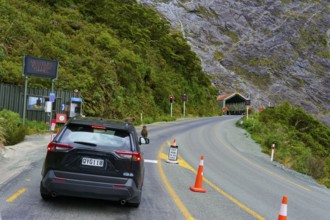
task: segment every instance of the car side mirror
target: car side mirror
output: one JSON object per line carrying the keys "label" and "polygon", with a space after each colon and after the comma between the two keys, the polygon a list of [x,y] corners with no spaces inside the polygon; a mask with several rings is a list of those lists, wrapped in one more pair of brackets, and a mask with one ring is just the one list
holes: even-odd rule
{"label": "car side mirror", "polygon": [[150,142],[149,138],[147,138],[139,137],[139,142],[140,146],[142,144],[149,144]]}

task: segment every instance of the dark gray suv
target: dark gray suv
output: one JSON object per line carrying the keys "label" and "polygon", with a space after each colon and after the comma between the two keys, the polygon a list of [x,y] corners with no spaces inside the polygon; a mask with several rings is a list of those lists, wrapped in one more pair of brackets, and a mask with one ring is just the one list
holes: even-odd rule
{"label": "dark gray suv", "polygon": [[71,196],[119,201],[123,204],[127,204],[134,207],[138,207],[141,200],[144,175],[144,160],[139,145],[143,143],[148,145],[149,139],[138,137],[134,126],[129,122],[99,118],[85,117],[73,118],[67,122],[63,129],[59,132],[48,146],[47,153],[43,166],[42,173],[42,179],[40,185],[40,192],[43,199],[47,199],[58,196]]}

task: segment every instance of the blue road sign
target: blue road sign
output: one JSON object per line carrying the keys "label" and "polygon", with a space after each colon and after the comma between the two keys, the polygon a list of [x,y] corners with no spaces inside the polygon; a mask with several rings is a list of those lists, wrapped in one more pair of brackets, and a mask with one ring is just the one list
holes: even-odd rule
{"label": "blue road sign", "polygon": [[55,93],[50,93],[49,98],[50,102],[55,102]]}

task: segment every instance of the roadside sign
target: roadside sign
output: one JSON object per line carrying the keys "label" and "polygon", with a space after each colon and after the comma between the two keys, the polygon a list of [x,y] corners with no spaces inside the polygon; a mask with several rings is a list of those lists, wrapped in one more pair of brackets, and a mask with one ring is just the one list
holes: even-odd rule
{"label": "roadside sign", "polygon": [[24,56],[23,71],[23,75],[26,76],[47,77],[45,78],[57,79],[58,71],[58,61],[50,60],[28,56]]}
{"label": "roadside sign", "polygon": [[259,111],[263,111],[265,109],[261,106],[259,106],[258,109]]}
{"label": "roadside sign", "polygon": [[173,161],[177,160],[178,154],[178,149],[177,147],[171,146],[169,150],[168,159]]}
{"label": "roadside sign", "polygon": [[55,102],[55,93],[50,93],[49,96],[49,101],[53,103]]}
{"label": "roadside sign", "polygon": [[250,100],[245,100],[245,105],[248,106],[250,105]]}
{"label": "roadside sign", "polygon": [[56,114],[56,123],[66,123],[67,119],[67,115],[65,114]]}
{"label": "roadside sign", "polygon": [[169,159],[165,162],[176,164],[178,164],[178,146],[175,146],[171,145],[169,149],[168,158]]}
{"label": "roadside sign", "polygon": [[56,124],[56,119],[51,119],[51,129],[49,130],[54,131],[55,130]]}

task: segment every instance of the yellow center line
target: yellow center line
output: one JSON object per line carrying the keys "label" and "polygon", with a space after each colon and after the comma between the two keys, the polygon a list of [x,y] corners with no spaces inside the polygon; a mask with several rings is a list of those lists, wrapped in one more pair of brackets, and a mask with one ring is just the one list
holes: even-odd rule
{"label": "yellow center line", "polygon": [[[230,195],[218,187],[210,181],[207,178],[203,177],[203,181],[214,189],[222,195],[237,205],[245,211],[254,217],[259,220],[264,220],[265,218],[260,215],[246,206]],[[180,156],[178,160],[180,166],[192,171],[192,172],[197,173],[197,171],[189,164],[183,159]]]}
{"label": "yellow center line", "polygon": [[[231,196],[227,193],[218,187],[209,180],[204,177],[203,176],[203,181],[214,189],[219,193],[234,203],[242,209],[257,219],[261,220],[266,219],[260,215],[246,206],[242,203],[238,201],[238,200]],[[197,171],[181,157],[179,155],[179,157],[178,161],[180,166],[185,168],[193,172],[193,173],[197,173]],[[161,157],[162,159],[166,158],[166,154],[163,153]]]}
{"label": "yellow center line", "polygon": [[223,145],[237,156],[245,161],[251,165],[255,167],[268,173],[273,176],[286,181],[298,187],[307,191],[311,191],[310,189],[303,186],[288,179],[273,172],[254,163],[242,155],[236,150],[235,150],[226,144],[216,136],[219,142],[223,144]]}
{"label": "yellow center line", "polygon": [[12,202],[22,194],[26,191],[26,188],[22,188],[19,190],[6,200],[6,202],[10,203],[11,202]]}
{"label": "yellow center line", "polygon": [[[168,191],[171,191],[170,194],[174,200],[178,199],[180,203],[180,205],[176,202],[179,208],[187,219],[193,219],[192,217],[181,201],[175,193],[173,189],[168,182],[160,164],[162,164],[161,163],[160,159],[165,160],[167,159],[167,155],[165,153],[161,153],[164,146],[164,144],[163,144],[160,149],[160,150],[158,154],[158,161],[159,161],[158,165],[161,176],[165,184]],[[204,177],[203,176],[203,181],[206,183],[222,195],[228,199],[248,213],[254,217],[259,220],[264,220],[265,218],[260,215],[243,204],[218,187],[210,181]],[[183,167],[191,171],[196,174],[197,172],[194,168],[181,157],[179,156],[178,160],[178,164],[182,167]],[[170,146],[171,145],[169,141],[167,141],[168,146]],[[187,215],[184,213],[187,212]]]}
{"label": "yellow center line", "polygon": [[177,195],[169,183],[165,175],[162,167],[162,163],[161,159],[164,159],[164,155],[162,152],[163,148],[165,145],[164,143],[160,148],[159,152],[158,153],[158,159],[157,157],[158,163],[158,169],[162,180],[167,190],[174,201],[186,219],[192,220],[194,219],[183,203]]}

